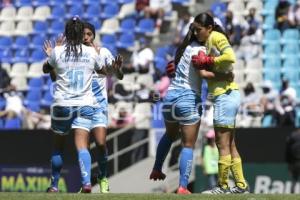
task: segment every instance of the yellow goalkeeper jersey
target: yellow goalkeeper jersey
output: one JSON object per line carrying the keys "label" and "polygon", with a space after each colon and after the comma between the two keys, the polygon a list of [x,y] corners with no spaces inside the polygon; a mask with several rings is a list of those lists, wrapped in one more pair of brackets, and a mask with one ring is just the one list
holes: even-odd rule
{"label": "yellow goalkeeper jersey", "polygon": [[[232,65],[235,61],[235,55],[232,48],[227,39],[226,36],[221,33],[214,31],[212,31],[206,43],[207,51],[209,56],[214,56],[214,65],[211,70],[213,72],[229,72],[233,70],[233,66]],[[212,95],[217,96],[225,93],[229,90],[233,90],[238,89],[238,85],[235,82],[225,81],[208,80],[208,87],[209,93],[214,94]]]}

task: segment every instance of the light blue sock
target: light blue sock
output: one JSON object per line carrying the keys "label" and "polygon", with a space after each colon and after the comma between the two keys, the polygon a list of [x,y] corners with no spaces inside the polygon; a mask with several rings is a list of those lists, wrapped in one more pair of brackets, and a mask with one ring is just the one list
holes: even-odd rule
{"label": "light blue sock", "polygon": [[51,160],[51,166],[52,170],[51,177],[51,187],[59,188],[58,187],[58,182],[60,177],[60,173],[63,165],[62,152],[56,151],[52,153]]}
{"label": "light blue sock", "polygon": [[99,151],[98,156],[97,162],[98,164],[98,174],[99,172],[98,178],[101,179],[107,177],[107,160],[108,156],[107,149],[105,149],[104,153],[103,151]]}
{"label": "light blue sock", "polygon": [[91,157],[89,151],[86,149],[82,149],[78,151],[78,157],[79,163],[81,174],[82,181],[82,185],[90,184],[91,182]]}
{"label": "light blue sock", "polygon": [[188,148],[184,147],[181,151],[179,167],[180,173],[180,180],[179,182],[181,187],[187,188],[189,177],[192,169],[193,155],[193,150],[192,148]]}
{"label": "light blue sock", "polygon": [[160,140],[159,145],[158,143],[157,149],[155,163],[153,168],[156,170],[157,170],[161,171],[162,169],[163,164],[167,155],[169,151],[173,141],[171,139],[167,134],[164,134]]}

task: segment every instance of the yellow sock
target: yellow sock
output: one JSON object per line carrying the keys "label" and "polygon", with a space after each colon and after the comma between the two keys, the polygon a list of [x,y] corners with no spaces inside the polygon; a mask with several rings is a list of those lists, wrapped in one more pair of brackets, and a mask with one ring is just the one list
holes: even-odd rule
{"label": "yellow sock", "polygon": [[232,174],[234,177],[236,185],[237,186],[243,189],[245,189],[247,186],[247,184],[244,177],[243,172],[242,165],[242,161],[240,157],[236,157],[238,158],[233,158],[232,161],[231,170]]}
{"label": "yellow sock", "polygon": [[225,189],[229,188],[228,187],[229,175],[229,171],[231,164],[231,155],[227,155],[225,156],[221,156],[219,157],[218,168],[219,166],[218,175],[218,182],[219,186]]}

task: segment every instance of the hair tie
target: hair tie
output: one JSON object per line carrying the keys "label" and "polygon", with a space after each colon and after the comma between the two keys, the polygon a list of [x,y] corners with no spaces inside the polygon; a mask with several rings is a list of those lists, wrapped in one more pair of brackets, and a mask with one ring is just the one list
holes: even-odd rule
{"label": "hair tie", "polygon": [[78,17],[80,16],[76,15],[71,19],[74,21],[78,20],[80,18]]}

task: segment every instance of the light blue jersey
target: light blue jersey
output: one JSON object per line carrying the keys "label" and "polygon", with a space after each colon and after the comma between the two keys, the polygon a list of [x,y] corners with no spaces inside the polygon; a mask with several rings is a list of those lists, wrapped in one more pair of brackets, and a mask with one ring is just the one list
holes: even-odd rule
{"label": "light blue jersey", "polygon": [[103,66],[100,58],[94,48],[82,45],[82,53],[76,60],[72,55],[66,60],[66,55],[65,46],[54,47],[51,55],[48,60],[49,64],[55,68],[57,76],[56,85],[54,89],[54,101],[51,112],[51,127],[54,132],[61,135],[68,134],[71,129],[77,128],[89,131],[92,125],[92,119],[94,112],[94,107],[92,106],[94,102],[94,97],[92,89],[92,79],[95,70],[100,70]]}
{"label": "light blue jersey", "polygon": [[92,79],[94,70],[99,70],[103,67],[99,56],[93,47],[89,47],[81,44],[82,48],[82,53],[77,60],[71,55],[68,60],[66,57],[66,46],[59,46],[54,48],[51,55],[48,60],[49,64],[55,68],[57,75],[56,86],[54,90],[54,104],[60,106],[78,106],[93,105]]}
{"label": "light blue jersey", "polygon": [[193,55],[197,55],[199,51],[204,51],[206,54],[206,50],[204,46],[200,46],[199,43],[194,42],[189,45],[186,48],[179,62],[176,67],[176,75],[174,79],[173,78],[169,87],[169,90],[178,89],[190,89],[194,91],[199,94],[201,93],[201,89],[202,79],[199,75],[199,71],[192,66],[191,58]]}
{"label": "light blue jersey", "polygon": [[198,43],[194,42],[187,46],[176,68],[176,77],[172,81],[169,87],[166,95],[163,100],[163,112],[164,120],[170,122],[177,122],[182,125],[189,125],[193,124],[198,123],[201,117],[202,112],[201,91],[202,78],[200,76],[199,72],[192,66],[191,59],[192,55],[197,55],[199,51],[205,51],[205,47],[198,44]]}
{"label": "light blue jersey", "polygon": [[[95,112],[93,116],[92,123],[92,128],[99,127],[107,127],[108,121],[108,110],[107,112],[108,106],[107,94],[106,85],[106,76],[99,74],[94,74],[92,83],[93,93],[95,98],[94,100]],[[99,53],[102,67],[105,67],[106,70],[109,74],[111,71],[110,67],[114,58],[110,51],[109,50],[105,48],[101,48]]]}

